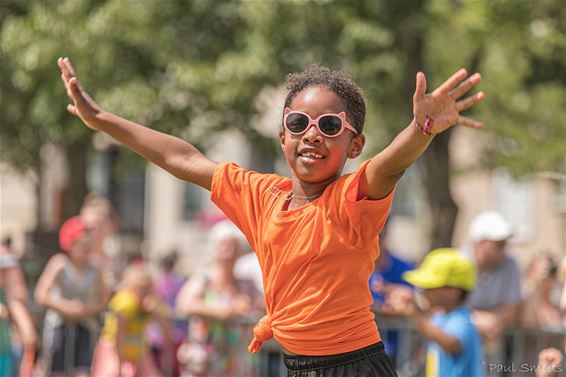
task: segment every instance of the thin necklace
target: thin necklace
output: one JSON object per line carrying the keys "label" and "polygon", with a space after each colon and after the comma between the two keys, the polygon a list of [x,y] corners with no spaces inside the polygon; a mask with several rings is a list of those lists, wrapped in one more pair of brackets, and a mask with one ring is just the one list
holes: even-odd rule
{"label": "thin necklace", "polygon": [[328,185],[332,182],[338,178],[336,177],[335,177],[328,181],[328,182],[327,186],[319,193],[315,195],[309,196],[298,196],[293,193],[290,193],[292,194],[288,197],[284,199],[287,201],[291,201],[292,199],[296,199],[309,200],[317,198],[321,196]]}
{"label": "thin necklace", "polygon": [[321,196],[322,194],[322,192],[318,194],[311,196],[298,196],[292,193],[289,197],[285,198],[286,201],[291,201],[292,199],[296,199],[309,200],[317,198]]}

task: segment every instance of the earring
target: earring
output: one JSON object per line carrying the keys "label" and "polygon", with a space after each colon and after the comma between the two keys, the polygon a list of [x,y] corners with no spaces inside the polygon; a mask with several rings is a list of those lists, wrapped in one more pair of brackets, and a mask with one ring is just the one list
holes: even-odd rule
{"label": "earring", "polygon": [[285,146],[283,145],[281,145],[281,149],[284,153],[285,149]]}

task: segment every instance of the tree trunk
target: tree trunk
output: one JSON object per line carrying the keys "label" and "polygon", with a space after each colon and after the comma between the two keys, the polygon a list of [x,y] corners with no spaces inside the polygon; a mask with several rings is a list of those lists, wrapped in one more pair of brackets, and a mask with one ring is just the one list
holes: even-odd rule
{"label": "tree trunk", "polygon": [[86,175],[87,173],[87,159],[89,143],[89,139],[81,139],[72,144],[64,146],[66,158],[68,162],[69,174],[69,179],[68,184],[65,190],[63,205],[63,221],[73,216],[78,215],[84,199],[88,191]]}
{"label": "tree trunk", "polygon": [[430,250],[440,247],[447,247],[451,246],[455,222],[458,211],[458,208],[452,197],[450,190],[449,144],[451,137],[452,130],[450,129],[435,137],[435,138],[423,156],[424,168],[424,181],[426,194],[430,209],[432,225],[430,239]]}
{"label": "tree trunk", "polygon": [[[451,129],[435,137],[422,159],[424,166],[423,182],[431,214],[430,225],[430,250],[434,248],[450,246],[458,209],[452,197],[450,190],[449,151],[448,147],[451,136]],[[416,19],[424,17],[426,1],[421,0],[414,3],[412,28],[408,29],[405,40],[407,50],[406,79],[404,87],[405,98],[412,98],[415,88],[416,74],[419,70],[426,71],[426,63],[424,59],[424,51],[426,47],[424,43],[424,31],[418,29]]]}

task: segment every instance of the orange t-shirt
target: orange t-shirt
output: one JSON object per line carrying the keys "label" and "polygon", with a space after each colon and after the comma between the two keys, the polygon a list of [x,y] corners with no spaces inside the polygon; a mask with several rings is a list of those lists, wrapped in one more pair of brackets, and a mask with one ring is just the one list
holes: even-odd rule
{"label": "orange t-shirt", "polygon": [[370,307],[372,300],[368,282],[379,254],[378,237],[390,210],[393,193],[380,200],[357,199],[360,178],[369,161],[365,161],[355,173],[342,176],[329,185],[320,197],[300,208],[285,210],[287,198],[292,190],[291,179],[273,174],[263,174],[243,169],[232,163],[218,164],[212,179],[211,199],[245,235],[259,259],[263,277],[267,316],[262,320],[265,334],[260,337],[254,328],[256,346],[250,346],[255,353],[272,334],[285,349],[300,355],[329,355],[353,351],[378,342],[380,338]]}

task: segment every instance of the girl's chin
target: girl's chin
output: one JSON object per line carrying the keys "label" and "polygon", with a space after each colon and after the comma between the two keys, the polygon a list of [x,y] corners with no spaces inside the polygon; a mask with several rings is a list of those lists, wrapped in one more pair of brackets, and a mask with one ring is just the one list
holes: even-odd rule
{"label": "girl's chin", "polygon": [[296,178],[303,182],[313,184],[318,184],[329,181],[332,181],[339,173],[334,172],[334,174],[330,173],[325,170],[308,167],[298,166],[297,168],[293,169],[295,178]]}

